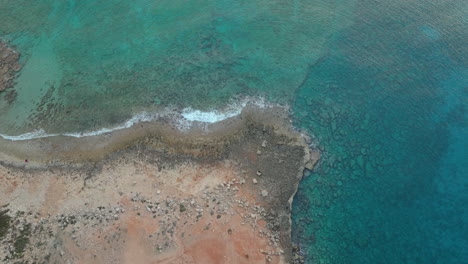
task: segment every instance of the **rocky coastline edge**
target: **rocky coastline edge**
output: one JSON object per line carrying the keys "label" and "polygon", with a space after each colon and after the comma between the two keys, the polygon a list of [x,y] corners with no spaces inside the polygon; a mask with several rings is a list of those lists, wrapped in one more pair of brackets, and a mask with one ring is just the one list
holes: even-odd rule
{"label": "rocky coastline edge", "polygon": [[161,121],[143,123],[107,134],[83,138],[55,137],[16,142],[0,139],[0,259],[7,263],[22,261],[26,263],[110,263],[209,263],[301,263],[301,258],[294,256],[291,238],[291,204],[305,169],[312,169],[321,156],[309,147],[310,137],[293,129],[285,108],[274,107],[266,109],[246,107],[240,115],[212,124],[200,124],[187,131],[180,131],[169,122]]}

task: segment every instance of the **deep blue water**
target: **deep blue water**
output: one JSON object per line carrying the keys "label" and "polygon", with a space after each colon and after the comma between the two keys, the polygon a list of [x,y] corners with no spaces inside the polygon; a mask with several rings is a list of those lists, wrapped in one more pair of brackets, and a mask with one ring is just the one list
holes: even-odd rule
{"label": "deep blue water", "polygon": [[316,143],[323,153],[323,159],[318,167],[304,178],[293,205],[293,239],[300,243],[309,263],[468,263],[468,124],[467,113],[468,93],[467,20],[466,13],[457,17],[456,2],[433,2],[381,3],[384,1],[360,1],[354,13],[354,24],[339,33],[330,41],[328,55],[311,67],[308,78],[298,92],[294,108],[296,125],[309,131],[316,136]]}

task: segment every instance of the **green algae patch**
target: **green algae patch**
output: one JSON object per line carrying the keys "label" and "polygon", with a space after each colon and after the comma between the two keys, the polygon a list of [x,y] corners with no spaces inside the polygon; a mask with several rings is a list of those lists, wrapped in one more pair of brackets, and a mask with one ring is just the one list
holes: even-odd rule
{"label": "green algae patch", "polygon": [[13,245],[14,245],[14,258],[21,258],[23,255],[25,249],[29,242],[30,231],[31,227],[30,224],[26,224],[20,232]]}
{"label": "green algae patch", "polygon": [[3,239],[4,236],[7,232],[9,228],[10,222],[11,217],[7,215],[8,210],[3,210],[5,211],[0,211],[0,240]]}
{"label": "green algae patch", "polygon": [[185,212],[186,210],[186,209],[185,205],[181,204],[179,206],[179,211],[181,212]]}
{"label": "green algae patch", "polygon": [[[0,241],[4,239],[8,232],[12,229],[13,233],[14,233],[11,238],[11,241],[13,241],[13,250],[11,250],[11,257],[5,259],[21,259],[28,244],[30,239],[29,238],[31,234],[31,224],[26,224],[21,227],[18,230],[16,226],[10,224],[15,221],[7,214],[9,210],[6,210],[0,211]],[[15,218],[23,216],[25,212],[18,212]]]}

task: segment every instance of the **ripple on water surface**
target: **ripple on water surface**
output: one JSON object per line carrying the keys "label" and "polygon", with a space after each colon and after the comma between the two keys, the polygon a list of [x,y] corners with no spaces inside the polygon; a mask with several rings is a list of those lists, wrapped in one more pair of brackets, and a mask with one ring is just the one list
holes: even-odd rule
{"label": "ripple on water surface", "polygon": [[468,156],[466,107],[467,89],[466,21],[462,12],[464,4],[460,1],[445,3],[422,1],[359,1],[354,13],[355,23],[335,36],[328,56],[312,68],[308,78],[298,93],[295,106],[296,125],[304,128],[314,134],[319,145],[323,150],[321,165],[301,183],[293,208],[293,239],[302,244],[303,251],[308,254],[307,263],[465,263],[468,258],[468,216],[464,207],[468,200],[466,169]]}

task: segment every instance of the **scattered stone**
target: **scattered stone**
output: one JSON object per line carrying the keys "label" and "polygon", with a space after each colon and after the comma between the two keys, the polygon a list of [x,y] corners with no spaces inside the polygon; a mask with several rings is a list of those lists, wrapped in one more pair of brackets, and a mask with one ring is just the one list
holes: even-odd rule
{"label": "scattered stone", "polygon": [[314,167],[314,163],[311,161],[309,161],[305,164],[305,168],[309,170],[312,170]]}
{"label": "scattered stone", "polygon": [[265,148],[267,147],[267,141],[265,140],[264,139],[261,145],[264,149]]}
{"label": "scattered stone", "polygon": [[252,181],[254,184],[257,184],[258,182],[254,177]]}
{"label": "scattered stone", "polygon": [[262,172],[260,171],[258,171],[256,172],[257,176],[261,176],[262,174]]}
{"label": "scattered stone", "polygon": [[268,195],[268,191],[264,190],[262,190],[261,193],[263,197],[267,197]]}

